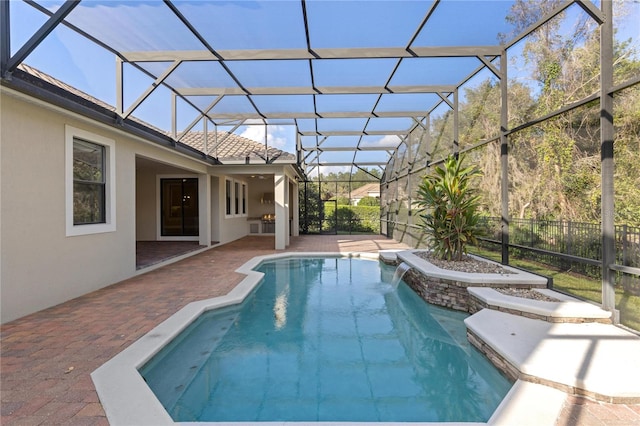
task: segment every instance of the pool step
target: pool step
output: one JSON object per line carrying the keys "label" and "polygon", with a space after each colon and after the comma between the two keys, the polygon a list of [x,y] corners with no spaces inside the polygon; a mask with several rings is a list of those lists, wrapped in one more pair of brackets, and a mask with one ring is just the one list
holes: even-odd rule
{"label": "pool step", "polygon": [[396,265],[398,264],[398,260],[397,253],[403,250],[395,249],[388,249],[386,250],[378,250],[379,258],[383,263],[390,265]]}
{"label": "pool step", "polygon": [[560,390],[539,384],[518,380],[513,386],[496,410],[487,423],[487,425],[496,426],[510,426],[514,425],[527,426],[554,425],[562,410],[566,399],[566,394]]}
{"label": "pool step", "polygon": [[553,323],[584,323],[593,322],[611,324],[611,312],[604,310],[597,306],[548,289],[532,289],[546,296],[558,299],[557,303],[553,302],[531,299],[504,294],[494,289],[486,287],[469,287],[468,291],[471,297],[470,305],[474,307],[472,313],[485,308]]}
{"label": "pool step", "polygon": [[603,402],[633,404],[640,403],[640,349],[640,337],[613,325],[594,322],[590,323],[553,323],[489,309],[482,310],[465,319],[469,340],[497,366],[514,378],[553,387],[570,394],[586,396]]}

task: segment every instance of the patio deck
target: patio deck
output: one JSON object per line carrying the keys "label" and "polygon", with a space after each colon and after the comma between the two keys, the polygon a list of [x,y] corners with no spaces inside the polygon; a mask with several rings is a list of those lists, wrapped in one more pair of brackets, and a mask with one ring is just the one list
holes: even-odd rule
{"label": "patio deck", "polygon": [[192,241],[136,241],[136,268],[139,270],[152,266],[169,259],[190,253],[190,252],[206,248],[206,246],[200,246],[198,242]]}
{"label": "patio deck", "polygon": [[[243,277],[233,271],[254,256],[276,253],[273,237],[247,237],[238,241],[214,248],[189,258],[146,273],[40,312],[22,318],[2,326],[0,338],[1,396],[1,425],[40,425],[61,424],[84,425],[104,425],[108,423],[90,377],[91,372],[188,303],[197,300],[223,295],[232,289]],[[578,397],[569,397],[557,425],[640,425],[640,405],[605,404]],[[340,251],[371,252],[386,249],[403,249],[404,245],[380,236],[302,236],[293,238],[287,251],[318,252]]]}

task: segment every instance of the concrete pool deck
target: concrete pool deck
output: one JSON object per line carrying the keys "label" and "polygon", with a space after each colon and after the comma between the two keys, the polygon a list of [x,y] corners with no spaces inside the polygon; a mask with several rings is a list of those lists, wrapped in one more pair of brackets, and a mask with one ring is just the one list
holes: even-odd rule
{"label": "concrete pool deck", "polygon": [[[273,237],[248,237],[233,243],[214,248],[198,255],[133,278],[43,311],[22,318],[2,326],[1,341],[1,393],[2,409],[0,423],[4,425],[55,424],[109,424],[89,374],[190,302],[225,295],[244,278],[233,271],[252,257],[281,252],[273,250]],[[555,421],[557,425],[624,425],[640,424],[640,405],[607,404],[579,397],[562,395],[565,405]],[[374,252],[385,249],[406,249],[406,246],[379,236],[301,236],[293,239],[287,251],[354,252]],[[535,401],[527,400],[526,403],[545,404],[536,396]]]}

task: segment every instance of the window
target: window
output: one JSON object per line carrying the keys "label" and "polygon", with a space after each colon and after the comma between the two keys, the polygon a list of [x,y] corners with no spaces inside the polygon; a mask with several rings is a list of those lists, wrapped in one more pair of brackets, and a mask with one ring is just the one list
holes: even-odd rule
{"label": "window", "polygon": [[242,183],[242,215],[245,216],[247,215],[247,185],[246,183]]}
{"label": "window", "polygon": [[234,194],[235,200],[234,209],[235,215],[239,215],[240,213],[240,202],[239,204],[240,194],[239,187],[240,185],[238,181],[234,182]]}
{"label": "window", "polygon": [[225,215],[227,216],[231,216],[232,214],[231,202],[232,198],[232,181],[228,179],[225,179],[225,194],[226,202]]}
{"label": "window", "polygon": [[105,204],[105,192],[106,187],[105,174],[105,147],[94,143],[74,138],[73,143],[73,225],[80,225],[102,223],[106,223]]}
{"label": "window", "polygon": [[66,207],[67,235],[71,236],[115,231],[115,187],[114,183],[115,157],[115,141],[66,125],[65,145],[66,157]]}
{"label": "window", "polygon": [[244,182],[229,178],[225,178],[225,217],[229,218],[234,217],[240,217],[247,216],[248,212],[247,191],[248,185]]}

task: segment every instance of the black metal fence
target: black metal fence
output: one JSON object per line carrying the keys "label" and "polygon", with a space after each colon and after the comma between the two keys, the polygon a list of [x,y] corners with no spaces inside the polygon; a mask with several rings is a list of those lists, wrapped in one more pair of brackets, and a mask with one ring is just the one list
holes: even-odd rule
{"label": "black metal fence", "polygon": [[[551,221],[528,219],[511,219],[509,228],[510,238],[510,244],[578,257],[598,261],[602,260],[602,248],[601,225],[597,223],[576,222],[559,220],[560,221]],[[640,267],[640,227],[625,225],[615,225],[616,254],[617,253],[616,263],[626,266]],[[487,237],[500,241],[500,218],[484,218],[488,233]]]}
{"label": "black metal fence", "polygon": [[[511,219],[509,226],[509,240],[512,253],[516,256],[538,261],[556,267],[561,270],[568,270],[596,278],[601,278],[602,241],[601,225],[597,223],[592,223],[565,221],[552,221],[528,219]],[[625,225],[615,225],[616,254],[616,264],[624,266],[640,268],[640,227]],[[487,230],[486,241],[494,243],[501,241],[500,218],[483,218]]]}

